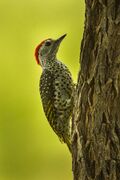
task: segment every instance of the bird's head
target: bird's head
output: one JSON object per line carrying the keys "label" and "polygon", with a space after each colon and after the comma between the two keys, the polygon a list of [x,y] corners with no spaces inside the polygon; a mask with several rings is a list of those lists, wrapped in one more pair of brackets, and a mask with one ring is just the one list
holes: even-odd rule
{"label": "bird's head", "polygon": [[51,39],[47,39],[43,41],[36,47],[35,52],[35,56],[37,63],[43,67],[45,67],[48,63],[49,65],[52,61],[56,60],[56,56],[59,46],[61,42],[64,38],[67,35],[65,34],[56,40]]}

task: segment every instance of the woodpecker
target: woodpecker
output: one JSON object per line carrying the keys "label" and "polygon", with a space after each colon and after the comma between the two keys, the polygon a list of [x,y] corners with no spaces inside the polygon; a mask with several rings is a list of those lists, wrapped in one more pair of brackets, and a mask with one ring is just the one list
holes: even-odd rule
{"label": "woodpecker", "polygon": [[62,62],[58,60],[56,56],[60,45],[63,39],[65,38],[66,34],[65,34],[56,40],[54,40],[50,38],[43,41],[36,47],[35,52],[35,57],[38,65],[39,64],[42,68],[42,74],[40,78],[39,88],[43,107],[44,112],[49,123],[52,128],[62,142],[66,143],[70,151],[71,151],[71,116],[73,108],[73,99],[74,85],[71,74],[68,68]]}

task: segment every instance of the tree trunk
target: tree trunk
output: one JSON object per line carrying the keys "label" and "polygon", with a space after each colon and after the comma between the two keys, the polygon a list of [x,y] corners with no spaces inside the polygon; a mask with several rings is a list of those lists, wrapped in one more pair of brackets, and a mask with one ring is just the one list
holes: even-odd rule
{"label": "tree trunk", "polygon": [[74,180],[120,180],[120,0],[86,0],[85,25],[84,33],[82,42],[81,46],[80,63],[81,69],[78,78],[78,80],[75,101],[75,106],[73,116],[73,133],[72,131],[73,151],[72,155],[73,157],[73,168]]}

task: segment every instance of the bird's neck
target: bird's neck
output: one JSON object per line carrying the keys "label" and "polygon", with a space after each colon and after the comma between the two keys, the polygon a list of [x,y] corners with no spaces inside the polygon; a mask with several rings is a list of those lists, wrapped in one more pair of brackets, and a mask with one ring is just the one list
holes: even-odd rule
{"label": "bird's neck", "polygon": [[55,58],[50,58],[44,57],[41,62],[41,65],[43,69],[46,69],[51,67],[56,63],[57,59]]}

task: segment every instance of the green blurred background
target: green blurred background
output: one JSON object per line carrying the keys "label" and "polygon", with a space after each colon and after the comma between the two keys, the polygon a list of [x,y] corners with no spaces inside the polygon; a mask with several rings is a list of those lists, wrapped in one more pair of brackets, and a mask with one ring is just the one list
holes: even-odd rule
{"label": "green blurred background", "polygon": [[59,51],[58,56],[69,68],[73,75],[74,81],[76,81],[79,67],[79,50],[84,24],[84,0],[18,0],[0,0],[0,180],[57,180],[72,180],[72,171],[71,158],[68,150],[66,146],[62,145],[50,127],[44,115],[40,101],[39,90],[39,80],[41,72],[41,68],[36,64],[34,56],[34,50],[37,44],[39,44],[41,40],[51,37],[52,38],[57,38],[65,33],[68,34],[62,43]]}

